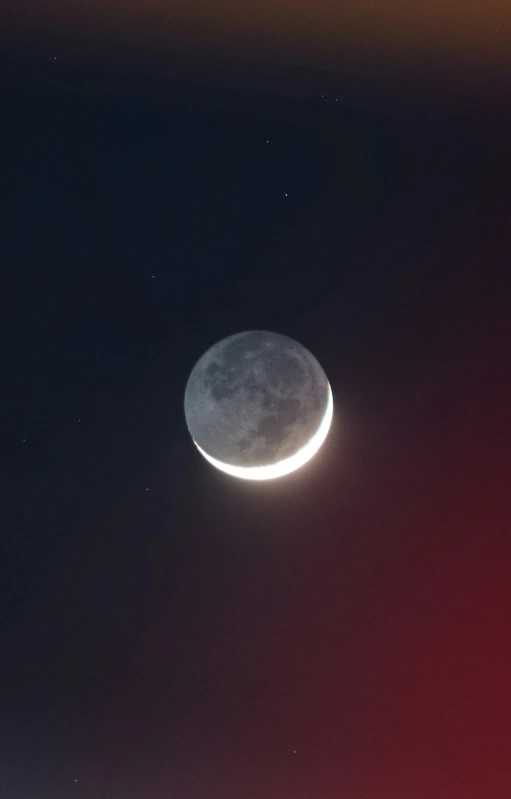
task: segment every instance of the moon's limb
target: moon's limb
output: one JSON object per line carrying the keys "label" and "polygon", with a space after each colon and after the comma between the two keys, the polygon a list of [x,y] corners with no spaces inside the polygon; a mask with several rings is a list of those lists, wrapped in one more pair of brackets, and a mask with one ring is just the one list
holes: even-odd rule
{"label": "moon's limb", "polygon": [[316,432],[300,450],[291,456],[278,462],[260,466],[246,467],[221,462],[211,456],[200,447],[198,443],[194,440],[195,445],[204,457],[208,461],[217,468],[233,476],[251,480],[267,480],[283,476],[292,472],[301,467],[313,457],[322,445],[329,431],[333,415],[333,399],[330,386],[328,383],[328,395],[326,411]]}

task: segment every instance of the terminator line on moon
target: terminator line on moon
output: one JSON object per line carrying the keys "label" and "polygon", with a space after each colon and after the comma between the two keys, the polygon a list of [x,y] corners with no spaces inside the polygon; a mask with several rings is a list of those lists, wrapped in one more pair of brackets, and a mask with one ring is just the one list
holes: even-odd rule
{"label": "terminator line on moon", "polygon": [[187,426],[195,444],[203,456],[216,467],[234,476],[256,480],[270,479],[290,473],[304,464],[317,452],[327,435],[333,415],[333,403],[330,385],[320,364],[306,348],[287,336],[265,331],[249,331],[227,337],[210,348],[197,362],[191,373],[186,386],[184,403]]}

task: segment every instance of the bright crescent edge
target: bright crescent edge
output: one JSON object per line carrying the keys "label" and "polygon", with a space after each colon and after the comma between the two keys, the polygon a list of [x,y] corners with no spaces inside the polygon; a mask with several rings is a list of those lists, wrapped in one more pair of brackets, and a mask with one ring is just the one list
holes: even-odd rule
{"label": "bright crescent edge", "polygon": [[330,384],[328,384],[328,397],[326,410],[317,431],[301,449],[293,455],[276,463],[262,466],[248,467],[242,467],[222,462],[209,455],[192,439],[204,458],[217,468],[233,476],[250,480],[267,480],[283,476],[292,472],[301,467],[313,457],[322,445],[329,431],[333,415],[333,399]]}

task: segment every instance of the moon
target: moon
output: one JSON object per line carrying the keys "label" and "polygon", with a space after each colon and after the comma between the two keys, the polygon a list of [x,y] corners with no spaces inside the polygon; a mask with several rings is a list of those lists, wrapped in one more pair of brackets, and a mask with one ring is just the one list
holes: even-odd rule
{"label": "moon", "polygon": [[301,467],[318,451],[327,436],[333,416],[333,401],[330,386],[324,371],[314,356],[303,346],[289,337],[276,333],[256,330],[239,333],[221,340],[204,353],[192,370],[185,389],[184,406],[187,427],[198,450],[212,465],[233,476],[254,480],[264,480],[283,476]]}

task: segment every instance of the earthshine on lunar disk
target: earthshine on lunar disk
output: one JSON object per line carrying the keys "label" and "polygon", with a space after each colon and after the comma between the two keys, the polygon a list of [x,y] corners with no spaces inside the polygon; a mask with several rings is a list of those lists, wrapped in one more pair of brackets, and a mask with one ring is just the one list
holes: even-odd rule
{"label": "earthshine on lunar disk", "polygon": [[331,389],[323,369],[311,353],[297,342],[283,335],[264,331],[249,331],[227,337],[213,346],[199,359],[191,373],[186,386],[184,403],[187,426],[194,442],[201,454],[218,469],[240,478],[262,480],[283,476],[302,466],[317,452],[327,435],[333,415],[333,403]]}

